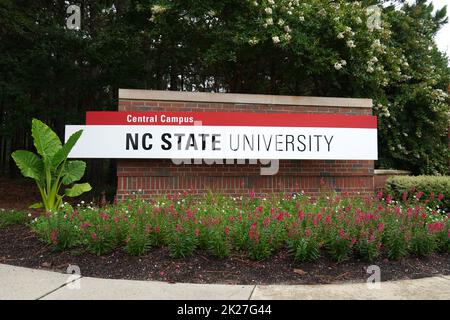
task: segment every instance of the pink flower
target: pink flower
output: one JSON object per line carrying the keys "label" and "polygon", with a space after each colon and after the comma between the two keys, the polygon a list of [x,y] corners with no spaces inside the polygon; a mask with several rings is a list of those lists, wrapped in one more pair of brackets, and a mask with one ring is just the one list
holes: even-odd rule
{"label": "pink flower", "polygon": [[444,198],[444,196],[441,192],[441,194],[439,194],[437,199],[440,201]]}
{"label": "pink flower", "polygon": [[182,228],[179,224],[176,224],[176,232],[181,232]]}
{"label": "pink flower", "polygon": [[304,216],[303,212],[304,211],[300,210],[298,212],[298,218],[299,220],[303,220]]}
{"label": "pink flower", "polygon": [[383,198],[383,192],[379,191],[381,192],[378,192],[376,197],[379,201],[380,200]]}
{"label": "pink flower", "polygon": [[416,197],[418,200],[422,197],[423,193],[424,192],[417,192],[416,195]]}
{"label": "pink flower", "polygon": [[339,234],[339,235],[342,239],[346,239],[347,237],[345,233],[345,230],[344,229],[340,229]]}
{"label": "pink flower", "polygon": [[146,225],[145,227],[145,231],[147,235],[149,235],[151,231],[151,229],[150,225]]}
{"label": "pink flower", "polygon": [[267,217],[263,220],[263,224],[266,228],[268,226],[270,222],[270,218],[268,217]]}
{"label": "pink flower", "polygon": [[436,222],[428,224],[428,231],[431,233],[441,232],[444,229],[445,225],[443,222]]}
{"label": "pink flower", "polygon": [[159,233],[160,229],[158,226],[156,226],[152,229],[154,229],[154,233],[157,234]]}
{"label": "pink flower", "polygon": [[392,202],[392,197],[389,195],[387,195],[386,198],[386,202],[387,204],[391,204]]}
{"label": "pink flower", "polygon": [[310,231],[309,229],[305,231],[305,235],[308,239],[311,235],[311,229]]}
{"label": "pink flower", "polygon": [[91,236],[92,240],[94,240],[94,242],[97,238],[97,236],[95,232],[94,232],[90,234],[92,235]]}
{"label": "pink flower", "polygon": [[378,224],[377,229],[379,233],[380,231],[380,233],[384,231],[384,225],[382,222]]}
{"label": "pink flower", "polygon": [[194,233],[197,238],[199,235],[199,229],[195,229]]}
{"label": "pink flower", "polygon": [[230,233],[230,228],[228,226],[226,227],[225,228],[225,233],[228,237]]}

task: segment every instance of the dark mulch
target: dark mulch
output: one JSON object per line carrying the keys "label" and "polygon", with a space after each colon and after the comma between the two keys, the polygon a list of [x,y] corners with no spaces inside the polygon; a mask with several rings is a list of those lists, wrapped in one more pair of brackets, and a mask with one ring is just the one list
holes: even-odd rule
{"label": "dark mulch", "polygon": [[30,179],[25,179],[21,178],[15,179],[11,179],[4,177],[0,177],[0,208],[7,209],[23,210],[28,208],[29,205],[40,201],[40,196],[36,186],[34,182]]}
{"label": "dark mulch", "polygon": [[224,260],[218,260],[205,252],[199,251],[193,256],[178,260],[171,259],[166,248],[154,248],[149,254],[139,257],[130,256],[121,250],[117,250],[107,255],[99,257],[86,252],[80,248],[64,252],[54,252],[40,242],[27,226],[15,225],[0,230],[0,263],[36,268],[65,271],[69,264],[80,266],[82,275],[94,277],[145,280],[155,280],[172,282],[246,284],[313,284],[349,281],[360,282],[365,282],[368,276],[365,270],[370,264],[377,264],[381,269],[382,281],[419,278],[442,274],[450,275],[450,254],[437,254],[424,258],[409,257],[399,261],[390,261],[386,259],[373,263],[369,263],[355,259],[338,264],[330,260],[326,256],[312,263],[294,263],[285,250],[280,251],[267,260],[262,262],[249,261],[245,256],[235,255]]}

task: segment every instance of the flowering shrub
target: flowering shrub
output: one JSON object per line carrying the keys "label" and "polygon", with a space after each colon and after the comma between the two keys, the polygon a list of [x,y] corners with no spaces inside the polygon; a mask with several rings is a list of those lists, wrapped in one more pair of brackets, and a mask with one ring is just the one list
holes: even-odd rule
{"label": "flowering shrub", "polygon": [[181,258],[193,254],[196,249],[206,250],[221,259],[233,254],[243,254],[254,260],[264,260],[279,249],[285,247],[295,261],[312,261],[327,253],[336,261],[343,261],[356,255],[370,262],[386,255],[389,259],[398,259],[408,254],[423,256],[439,251],[450,252],[450,222],[448,214],[428,207],[425,198],[416,196],[413,201],[399,202],[380,193],[375,197],[358,198],[334,195],[315,198],[294,192],[289,194],[257,197],[253,194],[247,197],[234,198],[210,194],[206,196],[177,195],[149,200],[135,199],[100,208],[82,205],[75,208],[65,205],[57,212],[44,214],[31,223],[33,229],[43,241],[60,250],[76,246],[81,246],[98,255],[120,248],[133,255],[145,255],[152,247],[167,246],[172,257]]}
{"label": "flowering shrub", "polygon": [[404,201],[412,201],[418,198],[423,198],[422,200],[427,202],[428,206],[435,208],[440,208],[446,210],[450,210],[450,176],[391,176],[386,182],[385,191],[395,197],[396,199]]}

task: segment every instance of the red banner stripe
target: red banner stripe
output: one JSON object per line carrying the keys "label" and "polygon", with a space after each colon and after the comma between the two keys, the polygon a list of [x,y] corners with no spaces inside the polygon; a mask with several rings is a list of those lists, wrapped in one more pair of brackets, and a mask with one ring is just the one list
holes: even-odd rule
{"label": "red banner stripe", "polygon": [[194,125],[213,126],[259,126],[282,127],[317,127],[340,128],[366,128],[377,129],[377,117],[368,115],[317,114],[260,113],[238,112],[140,112],[128,112],[124,111],[118,112],[98,111],[86,112],[86,125],[175,125],[190,126]]}

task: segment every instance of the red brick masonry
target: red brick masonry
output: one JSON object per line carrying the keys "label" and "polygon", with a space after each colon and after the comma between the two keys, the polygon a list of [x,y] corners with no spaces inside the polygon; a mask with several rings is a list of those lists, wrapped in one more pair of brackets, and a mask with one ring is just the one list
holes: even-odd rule
{"label": "red brick masonry", "polygon": [[[209,165],[205,164],[176,165],[169,159],[159,159],[139,160],[127,159],[118,161],[117,171],[118,179],[117,195],[120,199],[140,190],[145,195],[150,196],[154,194],[171,194],[186,191],[197,193],[203,193],[209,190],[236,195],[246,194],[251,191],[258,193],[269,193],[282,191],[303,190],[307,193],[316,194],[324,190],[334,190],[338,192],[352,192],[371,193],[374,189],[374,161],[322,160],[280,160],[278,174],[271,176],[260,176],[260,167],[267,167],[260,164],[228,165],[222,164]],[[213,111],[272,113],[334,113],[352,115],[372,115],[371,99],[342,99],[303,97],[282,97],[251,95],[207,94],[133,90],[119,90],[119,111]]]}

